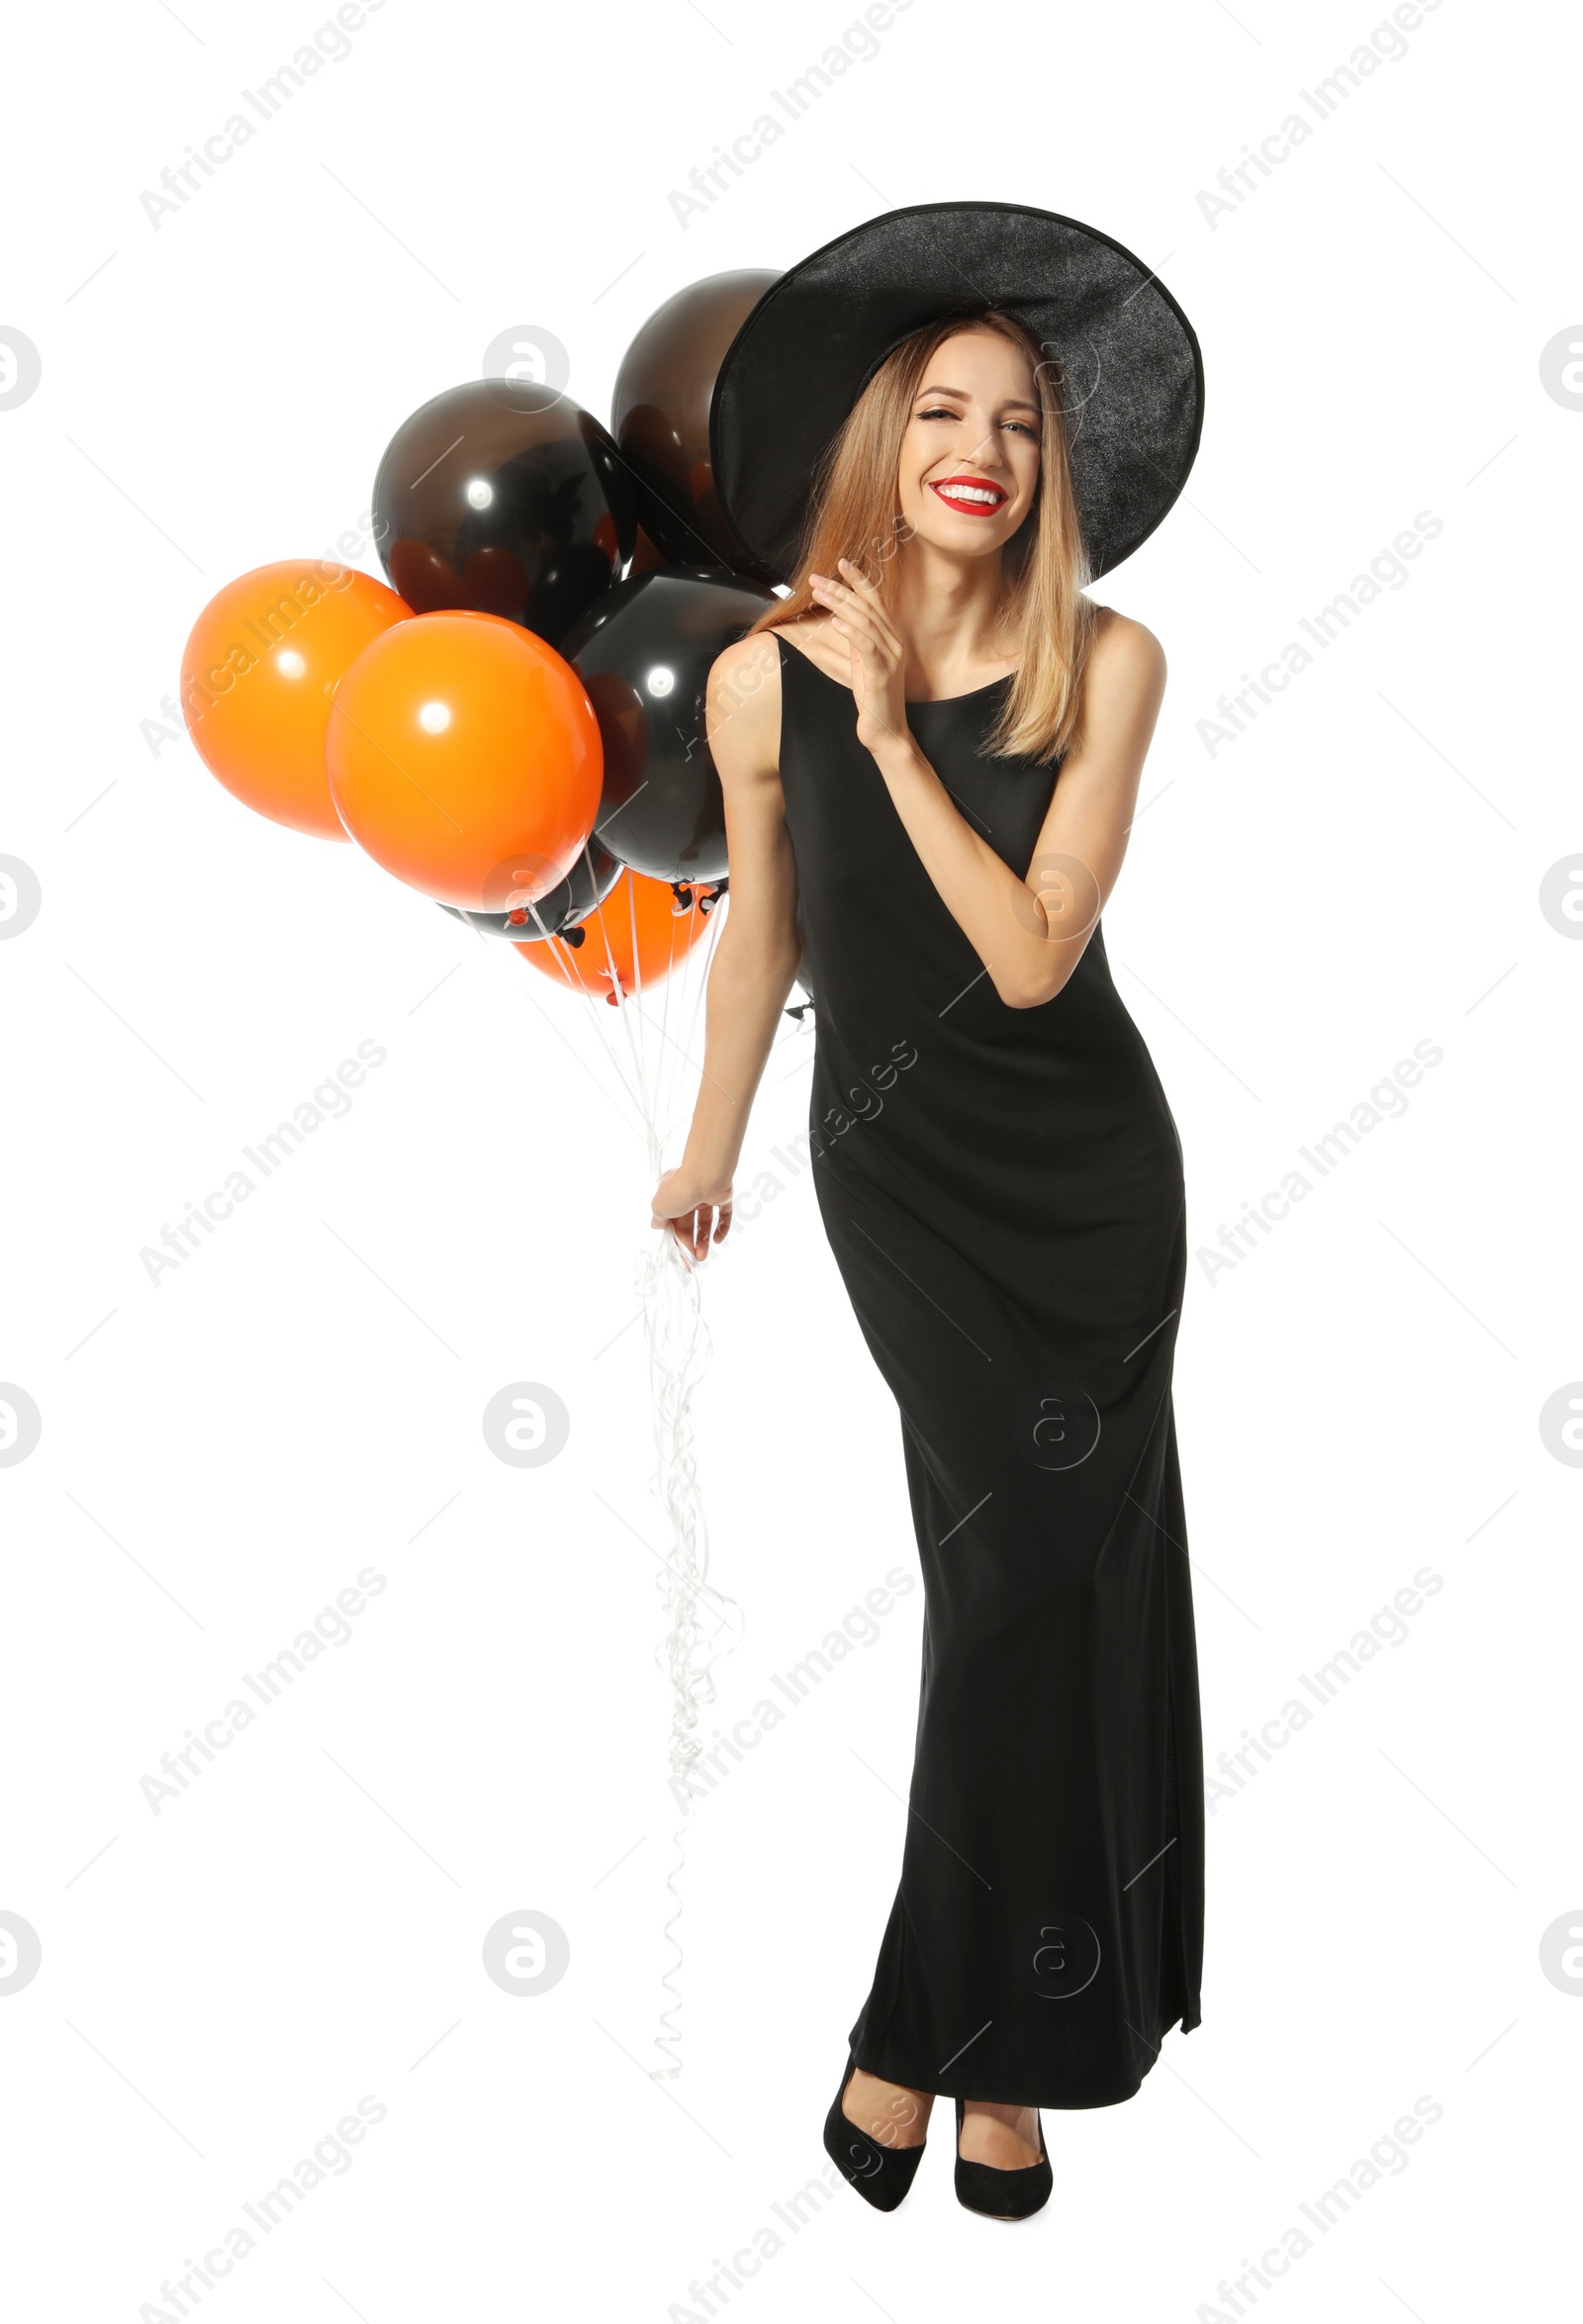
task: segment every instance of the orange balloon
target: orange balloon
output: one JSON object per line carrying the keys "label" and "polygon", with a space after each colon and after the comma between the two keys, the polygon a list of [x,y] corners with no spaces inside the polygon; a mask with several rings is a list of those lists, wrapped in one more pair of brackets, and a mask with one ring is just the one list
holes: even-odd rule
{"label": "orange balloon", "polygon": [[382,583],[336,562],[308,559],[265,565],[229,584],[207,604],[190,633],[182,659],[181,699],[189,732],[209,771],[246,806],[291,828],[343,842],[348,837],[333,804],[326,775],[326,742],[332,695],[352,661],[376,636],[411,617],[411,606]]}
{"label": "orange balloon", "polygon": [[347,830],[385,869],[428,897],[471,910],[500,912],[540,896],[566,878],[590,834],[602,788],[603,752],[598,722],[576,672],[536,635],[495,614],[459,609],[417,615],[372,642],[353,664],[334,699],[326,754],[330,791]]}
{"label": "orange balloon", "polygon": [[691,907],[678,915],[671,883],[625,870],[601,905],[581,925],[585,941],[575,949],[559,936],[513,946],[529,964],[564,984],[616,1004],[615,980],[625,995],[659,984],[676,969],[706,932],[708,919],[696,889]]}

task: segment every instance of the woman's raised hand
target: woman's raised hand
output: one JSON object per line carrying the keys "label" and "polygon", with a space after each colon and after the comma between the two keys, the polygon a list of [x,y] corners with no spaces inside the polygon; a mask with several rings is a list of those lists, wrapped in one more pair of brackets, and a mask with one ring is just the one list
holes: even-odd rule
{"label": "woman's raised hand", "polygon": [[729,1177],[721,1181],[689,1169],[685,1163],[664,1173],[651,1200],[651,1225],[658,1230],[668,1226],[684,1249],[697,1263],[704,1259],[711,1242],[719,1244],[728,1233],[732,1214],[732,1186]]}
{"label": "woman's raised hand", "polygon": [[908,736],[904,697],[905,650],[886,614],[879,588],[848,558],[838,560],[840,580],[810,573],[808,582],[815,601],[831,612],[833,629],[847,639],[851,656],[852,687],[857,708],[857,739],[873,752],[887,742]]}

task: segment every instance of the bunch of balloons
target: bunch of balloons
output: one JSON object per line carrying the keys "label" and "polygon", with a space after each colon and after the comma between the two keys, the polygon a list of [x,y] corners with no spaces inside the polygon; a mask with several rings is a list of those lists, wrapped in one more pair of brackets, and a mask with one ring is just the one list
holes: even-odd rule
{"label": "bunch of balloons", "polygon": [[611,1001],[662,980],[698,941],[728,875],[722,797],[705,731],[705,683],[712,660],[773,602],[767,576],[733,542],[713,493],[707,426],[715,374],[734,333],[776,276],[753,269],[715,276],[678,292],[644,324],[619,366],[609,428],[547,384],[488,377],[439,394],[401,425],[380,462],[372,494],[373,532],[390,587],[348,566],[314,559],[261,566],[223,589],[196,619],[182,659],[181,701],[191,737],[211,773],[249,808],[299,831],[357,844],[400,881],[516,949],[551,976]]}
{"label": "bunch of balloons", "polygon": [[[774,603],[770,576],[742,553],[720,511],[710,468],[709,412],[721,358],[775,274],[740,270],[680,291],[644,324],[619,366],[609,428],[545,382],[488,376],[435,397],[400,426],[377,468],[370,517],[389,585],[326,559],[268,564],[230,584],[198,616],[183,656],[180,701],[205,765],[247,807],[304,833],[356,843],[396,878],[579,993],[658,1173],[692,1046],[711,947],[703,939],[728,874],[722,794],[705,728],[705,687],[711,663]],[[673,1235],[648,1236],[638,1270],[654,1410],[655,1485],[671,1534],[658,1583],[667,1630],[657,1658],[671,1680],[670,1774],[685,1778],[700,1755],[699,1711],[714,1698],[709,1663],[736,1631],[736,1609],[708,1583],[708,1534],[693,1442],[692,1404],[707,1353],[696,1269]],[[680,2073],[682,1829],[676,1833],[656,2075]],[[652,985],[664,985],[656,1026],[640,1004]],[[597,999],[620,1010],[613,1028]]]}

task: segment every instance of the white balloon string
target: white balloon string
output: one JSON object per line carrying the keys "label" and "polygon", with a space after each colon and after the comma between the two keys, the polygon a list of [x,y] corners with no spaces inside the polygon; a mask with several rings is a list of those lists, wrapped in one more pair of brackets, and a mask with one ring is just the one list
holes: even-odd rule
{"label": "white balloon string", "polygon": [[[656,1649],[656,1663],[669,1680],[671,1698],[668,1767],[673,1783],[686,1782],[704,1750],[698,1731],[700,1711],[715,1700],[712,1663],[741,1642],[742,1610],[708,1581],[709,1537],[695,1456],[694,1399],[705,1374],[711,1348],[702,1314],[698,1266],[668,1226],[644,1245],[636,1269],[635,1291],[644,1316],[654,1434],[653,1486],[670,1535],[657,1582],[666,1631]],[[634,883],[625,873],[632,950],[631,994],[624,988],[603,910],[597,907],[583,924],[588,933],[584,949],[550,936],[536,908],[529,906],[542,938],[552,947],[572,989],[580,993],[624,1097],[634,1104],[642,1124],[648,1162],[656,1178],[663,1168],[670,1103],[681,1095],[681,1065],[691,1063],[692,1036],[683,1050],[671,1030],[671,975],[694,971],[691,954],[699,954],[691,1025],[695,1027],[718,930],[711,927],[700,941],[679,914],[672,925],[666,988],[657,1026],[650,1026],[644,1006]],[[672,1906],[662,1931],[671,1956],[659,1980],[667,1997],[653,2044],[664,2062],[650,2070],[656,2079],[675,2079],[681,2073],[683,1949],[677,1930],[683,1908],[684,1829],[673,1833],[674,1859],[665,1882]],[[604,944],[609,995],[583,974],[579,956],[596,933]],[[622,1030],[612,1043],[601,1010],[613,997]],[[685,984],[676,997],[679,1015],[689,996]],[[679,939],[691,938],[678,961]]]}
{"label": "white balloon string", "polygon": [[[640,1082],[636,1086],[623,1069],[618,1053],[608,1038],[605,1020],[598,1012],[605,997],[604,991],[592,987],[583,976],[579,950],[570,947],[558,936],[546,935],[544,939],[571,986],[581,994],[587,1004],[597,1038],[605,1054],[618,1087],[633,1106],[643,1133],[648,1131],[647,1113]],[[535,907],[529,906],[542,931],[543,925]]]}
{"label": "white balloon string", "polygon": [[[653,1130],[651,1096],[644,1068],[644,1060],[633,1032],[627,998],[602,908],[598,918],[605,944],[610,982],[610,995],[614,1001],[628,1052],[649,1138],[652,1163]],[[625,870],[621,878],[626,883],[633,940],[634,980],[640,976],[636,964],[637,952],[633,875]]]}
{"label": "white balloon string", "polygon": [[[647,1069],[648,1062],[647,1026],[643,1010],[643,986],[641,957],[637,926],[635,878],[629,872],[626,878],[626,897],[636,1005],[639,1069],[643,1076],[646,1102],[650,1105],[652,1143],[652,1102],[653,1092]],[[657,1169],[657,1159],[651,1152],[651,1162]]]}
{"label": "white balloon string", "polygon": [[[671,1545],[657,1583],[668,1627],[655,1659],[670,1679],[672,1706],[669,1756],[670,1776],[685,1785],[703,1748],[697,1731],[700,1710],[716,1699],[711,1663],[740,1643],[741,1610],[708,1582],[709,1534],[696,1463],[693,1404],[707,1365],[710,1345],[701,1310],[698,1267],[668,1228],[639,1263],[639,1285],[647,1332],[655,1454],[654,1488],[667,1517]],[[650,2070],[659,2079],[680,2074],[680,1977],[685,1955],[676,1928],[681,1915],[682,1844],[678,1832],[676,1861],[666,1883],[675,1903],[663,1929],[673,1957],[660,1982],[669,1996],[654,2043],[666,2063]]]}
{"label": "white balloon string", "polygon": [[[624,1128],[634,1133],[647,1148],[647,1127],[640,1109],[635,1107],[630,1117],[622,1106],[632,1104],[631,1094],[619,1069],[618,1064],[606,1041],[605,1046],[612,1067],[613,1074],[623,1102],[618,1102],[548,1012],[542,1008],[534,996],[529,992],[530,1003],[550,1026],[555,1035],[570,1051],[584,1071],[588,1073],[605,1100],[616,1110]],[[599,1030],[603,1041],[603,1026],[598,1026]]]}

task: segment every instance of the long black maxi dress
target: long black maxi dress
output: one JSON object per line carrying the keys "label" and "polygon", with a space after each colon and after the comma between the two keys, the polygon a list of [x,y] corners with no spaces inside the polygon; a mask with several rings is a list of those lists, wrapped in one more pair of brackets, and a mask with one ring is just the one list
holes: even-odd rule
{"label": "long black maxi dress", "polygon": [[[981,2100],[1076,2109],[1134,2096],[1168,2028],[1198,2026],[1203,1906],[1201,1746],[1192,1598],[1171,1398],[1172,1361],[1186,1257],[1182,1162],[1172,1116],[1143,1038],[1117,994],[1097,928],[1065,990],[1042,1007],[1008,1008],[927,875],[857,728],[853,693],[782,638],[781,772],[816,1027],[810,1129],[821,1217],[867,1343],[897,1403],[925,1594],[921,1694],[901,1878],[871,1990],[851,2034],[855,2063],[893,2084]],[[1021,879],[1059,779],[1053,765],[978,756],[1010,679],[962,697],[907,704],[910,729],[962,813]]]}

